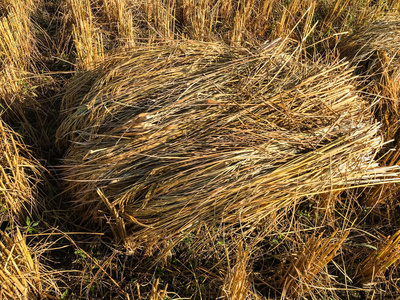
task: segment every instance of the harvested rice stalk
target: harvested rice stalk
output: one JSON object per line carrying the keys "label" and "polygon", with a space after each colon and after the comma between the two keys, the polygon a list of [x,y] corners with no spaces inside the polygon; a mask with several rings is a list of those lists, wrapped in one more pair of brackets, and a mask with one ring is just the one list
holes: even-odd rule
{"label": "harvested rice stalk", "polygon": [[90,68],[92,62],[102,58],[104,54],[102,37],[98,30],[94,25],[90,0],[67,0],[68,5],[71,12],[73,23],[73,37],[75,46],[77,53],[77,65],[79,69],[86,70]]}
{"label": "harvested rice stalk", "polygon": [[[165,39],[174,39],[176,32],[176,20],[175,13],[176,9],[182,10],[184,4],[179,1],[147,0],[140,3],[142,5],[136,9],[142,10],[149,28],[144,32],[144,36],[149,39],[150,42],[160,38]],[[200,14],[206,13],[204,5],[208,0],[204,1],[196,1],[196,3],[201,5],[204,9],[196,11]],[[189,4],[188,7],[193,7],[197,4]],[[202,22],[206,22],[206,18],[204,18]],[[177,8],[177,4],[182,6]]]}
{"label": "harvested rice stalk", "polygon": [[[400,126],[399,120],[400,112],[399,100],[400,96],[400,65],[398,62],[400,58],[400,17],[397,15],[387,15],[385,17],[365,26],[343,41],[339,46],[343,56],[350,58],[363,75],[367,77],[367,81],[362,82],[365,86],[364,90],[371,99],[370,101],[374,104],[374,109],[376,117],[383,125],[384,136],[386,141],[395,140],[390,147],[398,149],[400,145],[398,138]],[[366,205],[371,207],[387,199],[396,195],[398,189],[393,185],[388,185],[373,189],[368,197]],[[399,163],[400,150],[390,152],[384,156],[382,163],[389,166],[395,165]]]}
{"label": "harvested rice stalk", "polygon": [[367,92],[382,96],[377,103],[377,107],[382,122],[390,132],[387,134],[392,138],[396,132],[398,127],[399,107],[397,99],[400,97],[400,86],[399,82],[400,74],[400,65],[398,61],[400,57],[400,17],[396,15],[389,15],[371,24],[367,25],[343,41],[339,47],[342,51],[342,55],[352,59],[354,63],[358,65],[363,74],[368,76],[372,83],[367,86]]}
{"label": "harvested rice stalk", "polygon": [[[33,24],[30,18],[36,2],[35,0],[3,0],[0,4],[0,115],[9,107],[16,111],[20,111],[25,107],[30,107],[38,105],[32,96],[33,92],[31,85],[32,69],[34,56],[36,51],[33,33]],[[28,95],[30,101],[24,101]]]}
{"label": "harvested rice stalk", "polygon": [[355,282],[362,285],[365,287],[367,287],[375,284],[375,278],[383,276],[386,269],[395,263],[400,257],[400,230],[399,230],[389,238],[378,246],[377,250],[374,251],[360,264],[356,274]]}
{"label": "harvested rice stalk", "polygon": [[42,277],[44,277],[36,256],[32,257],[32,251],[28,247],[25,238],[20,232],[18,228],[14,234],[9,234],[5,232],[0,232],[1,236],[0,245],[0,299],[39,299],[40,296],[47,296],[44,290],[43,284],[44,282]]}
{"label": "harvested rice stalk", "polygon": [[238,300],[252,299],[251,284],[249,277],[249,273],[248,266],[251,254],[249,249],[243,249],[243,244],[240,244],[238,248],[236,263],[229,272],[225,279],[224,285],[221,290],[221,299]]}
{"label": "harvested rice stalk", "polygon": [[99,54],[107,52],[120,46],[157,43],[167,40],[182,40],[191,39],[205,41],[223,41],[230,45],[245,45],[251,47],[259,45],[265,41],[287,36],[312,46],[317,41],[330,39],[337,40],[338,34],[374,20],[384,12],[398,8],[398,3],[394,0],[381,1],[377,3],[373,0],[327,0],[323,1],[305,0],[293,0],[289,1],[277,0],[154,0],[129,1],[125,0],[66,0],[70,5],[65,15],[72,15],[71,21],[74,25],[74,36],[78,57],[78,65],[82,70],[89,67],[84,63],[90,61]]}
{"label": "harvested rice stalk", "polygon": [[[379,168],[373,160],[376,149],[381,148],[381,139],[377,132],[380,125],[375,124],[362,99],[354,92],[352,70],[339,63],[329,65],[299,61],[296,52],[289,54],[281,49],[285,46],[275,41],[256,53],[215,44],[189,42],[177,45],[137,49],[133,52],[116,54],[94,69],[75,78],[68,87],[63,103],[65,118],[57,133],[59,145],[66,145],[68,140],[73,141],[65,158],[64,177],[77,207],[86,219],[91,217],[98,221],[104,218],[120,233],[118,237],[133,247],[143,244],[150,245],[166,239],[180,240],[181,232],[195,230],[202,221],[211,227],[224,222],[226,227],[235,228],[241,225],[251,228],[273,213],[289,208],[296,202],[307,196],[344,190],[351,187],[378,184],[397,178],[392,168]],[[99,199],[98,188],[104,196]]]}
{"label": "harvested rice stalk", "polygon": [[[286,270],[281,280],[282,294],[282,299],[296,297],[294,298],[303,297],[311,294],[316,287],[317,279],[318,275],[329,262],[335,257],[337,252],[345,240],[349,232],[347,232],[340,237],[338,237],[338,229],[328,238],[323,238],[321,233],[318,237],[310,237],[307,241],[304,246],[297,254],[293,255],[293,259],[288,268],[284,267],[281,271]],[[321,287],[327,287],[324,283]]]}
{"label": "harvested rice stalk", "polygon": [[77,68],[80,70],[86,70],[91,69],[94,61],[101,60],[106,53],[114,48],[123,47],[130,47],[135,45],[136,35],[136,30],[133,22],[134,18],[131,11],[135,9],[135,4],[128,5],[127,0],[104,0],[100,1],[86,0],[66,0],[68,5],[65,10],[66,16],[65,20],[67,24],[72,23],[72,34],[76,50],[77,60]]}
{"label": "harvested rice stalk", "polygon": [[124,0],[102,0],[102,8],[104,11],[105,18],[109,27],[108,31],[110,36],[113,31],[116,40],[121,44],[125,46],[134,46],[136,38],[136,30],[133,21],[132,8],[128,5],[128,1]]}
{"label": "harvested rice stalk", "polygon": [[156,279],[158,280],[154,280],[152,285],[152,289],[148,298],[150,300],[162,300],[168,298],[167,293],[168,284],[167,283],[164,289],[160,289],[159,286],[159,278]]}
{"label": "harvested rice stalk", "polygon": [[[312,44],[322,39],[337,38],[337,33],[350,30],[361,24],[368,23],[386,11],[393,10],[399,7],[398,1],[394,0],[381,1],[377,2],[373,0],[326,0],[322,1],[306,0],[293,0],[289,1],[277,0],[183,0],[146,0],[131,2],[137,5],[132,11],[136,12],[135,19],[140,21],[141,36],[147,39],[151,42],[155,40],[180,38],[207,41],[223,41],[231,45],[257,45],[267,40],[288,36],[300,41]],[[309,34],[311,39],[306,39]],[[309,29],[315,27],[314,31]]]}
{"label": "harvested rice stalk", "polygon": [[27,154],[27,158],[21,156],[21,151],[28,154],[27,150],[16,133],[9,128],[0,119],[0,197],[1,221],[8,220],[18,220],[25,223],[26,216],[36,213],[35,193],[40,171],[39,164]]}

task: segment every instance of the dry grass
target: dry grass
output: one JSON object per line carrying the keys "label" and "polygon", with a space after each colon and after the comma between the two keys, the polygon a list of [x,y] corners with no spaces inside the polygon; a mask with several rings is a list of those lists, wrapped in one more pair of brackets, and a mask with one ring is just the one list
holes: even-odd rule
{"label": "dry grass", "polygon": [[34,32],[31,16],[37,2],[33,0],[16,1],[10,0],[5,0],[0,3],[0,103],[1,105],[0,114],[3,114],[4,110],[11,108],[13,110],[20,111],[27,107],[34,107],[38,105],[32,97],[34,93],[31,82],[32,73],[35,69],[33,62],[36,50],[33,32]]}
{"label": "dry grass", "polygon": [[[315,26],[316,30],[312,34],[311,43],[368,22],[380,15],[386,10],[399,9],[398,1],[389,1],[381,2],[377,5],[373,5],[371,1],[348,0],[332,1],[284,1],[278,0],[242,1],[203,0],[199,1],[187,0],[169,1],[163,0],[147,0],[145,1],[132,1],[132,3],[143,3],[136,11],[144,10],[146,19],[142,26],[143,30],[142,36],[152,39],[159,38],[163,39],[186,38],[207,41],[218,41],[222,40],[232,45],[252,45],[279,37],[290,35],[300,41],[305,39],[310,33],[310,29]],[[296,30],[292,29],[297,26]]]}
{"label": "dry grass", "polygon": [[399,57],[400,43],[399,35],[400,31],[400,18],[396,15],[390,15],[371,24],[365,26],[344,40],[340,47],[343,56],[346,56],[358,65],[362,74],[368,76],[369,84],[365,85],[365,90],[371,94],[380,96],[376,102],[377,115],[384,125],[389,139],[393,138],[396,134],[399,126],[398,122],[399,108],[397,101],[400,94],[400,87],[398,83],[398,79],[400,75],[399,65],[397,61]]}
{"label": "dry grass", "polygon": [[0,151],[0,179],[1,221],[20,221],[23,225],[28,215],[39,215],[37,201],[37,191],[36,187],[38,183],[42,169],[39,165],[29,154],[25,146],[21,141],[20,137],[0,120],[0,132],[1,136]]}
{"label": "dry grass", "polygon": [[38,258],[26,244],[26,236],[21,234],[18,229],[13,233],[1,232],[0,251],[0,299],[19,299],[23,300],[38,299],[59,299],[48,294],[54,292],[53,288],[57,289],[55,283],[47,270],[44,269],[38,261]]}
{"label": "dry grass", "polygon": [[64,10],[66,15],[63,22],[72,23],[72,31],[73,39],[76,51],[76,67],[80,70],[86,70],[91,68],[93,62],[101,60],[105,53],[116,47],[133,47],[136,42],[136,30],[133,23],[134,19],[132,13],[133,8],[128,6],[126,0],[98,1],[84,0],[86,1],[67,0],[67,5]]}
{"label": "dry grass", "polygon": [[[382,145],[378,129],[363,100],[354,92],[352,70],[340,63],[324,64],[298,60],[297,52],[287,53],[282,50],[284,44],[274,41],[255,53],[214,44],[189,42],[171,46],[152,47],[112,56],[96,69],[77,77],[71,82],[64,99],[65,119],[57,134],[61,146],[69,139],[73,142],[65,159],[64,174],[68,190],[85,218],[104,219],[109,223],[118,237],[134,248],[142,244],[153,245],[169,239],[181,240],[181,233],[195,230],[202,221],[211,227],[222,223],[233,228],[248,226],[252,228],[277,212],[287,209],[305,197],[344,190],[352,187],[379,184],[397,178],[390,168],[379,168],[372,158]],[[103,196],[98,197],[98,188]]]}
{"label": "dry grass", "polygon": [[330,285],[325,278],[318,278],[318,275],[335,256],[348,235],[349,232],[342,234],[338,234],[338,229],[328,238],[323,238],[321,233],[318,237],[309,237],[306,241],[302,249],[293,254],[292,260],[288,266],[282,266],[281,273],[285,272],[281,279],[282,297],[297,298],[303,297],[315,294],[314,290],[317,288],[323,291],[327,287]]}
{"label": "dry grass", "polygon": [[138,44],[156,44],[168,40],[195,40],[213,42],[223,41],[229,45],[252,47],[257,46],[266,41],[288,36],[311,47],[322,41],[326,43],[335,43],[344,31],[351,31],[381,16],[387,11],[393,11],[400,8],[397,1],[387,1],[374,5],[372,0],[308,1],[254,0],[249,1],[201,0],[104,0],[100,1],[90,0],[81,1],[65,0],[68,5],[65,9],[66,23],[72,22],[72,29],[76,51],[77,67],[82,70],[86,70],[106,53],[116,48],[132,47]]}
{"label": "dry grass", "polygon": [[104,55],[103,51],[102,38],[101,34],[97,30],[93,23],[93,17],[90,2],[89,0],[79,1],[81,0],[68,0],[67,2],[69,6],[73,21],[73,39],[75,44],[77,59],[77,68],[83,70],[88,69],[92,62],[101,59]]}
{"label": "dry grass", "polygon": [[224,281],[224,284],[221,290],[221,299],[237,300],[254,299],[258,299],[256,295],[251,291],[251,282],[249,269],[249,264],[251,256],[251,250],[243,248],[243,244],[240,244],[238,248],[237,254],[236,261],[235,265],[229,270],[227,275]]}
{"label": "dry grass", "polygon": [[[383,128],[385,141],[391,141],[395,139],[387,148],[398,149],[397,138],[399,134],[399,116],[400,112],[398,102],[400,94],[399,75],[400,77],[400,66],[398,63],[400,47],[400,20],[398,15],[394,14],[385,16],[385,17],[363,27],[347,38],[339,45],[342,55],[348,57],[358,68],[358,70],[365,78],[361,84],[363,89],[373,105],[373,109],[377,119],[383,124]],[[395,197],[398,193],[397,189],[395,185],[387,185],[374,190],[368,199],[366,204],[371,207],[381,204]],[[389,152],[383,159],[382,163],[389,166],[398,164],[400,152],[397,150]]]}
{"label": "dry grass", "polygon": [[[1,222],[0,263],[0,298],[141,299],[213,299],[344,298],[398,296],[400,290],[398,197],[399,69],[399,1],[351,0],[82,0],[5,0],[0,3],[0,110],[18,114],[1,113],[0,176]],[[38,205],[37,184],[42,170],[21,141],[33,144],[48,140],[50,149],[40,149],[42,163],[59,164],[60,157],[65,158],[59,175],[56,167],[45,186],[50,212]],[[55,82],[66,85],[63,95],[55,86],[43,85],[37,68],[47,73],[47,67],[56,72],[51,74]],[[62,97],[60,124],[57,133],[58,154],[51,143],[57,121],[52,119]],[[40,233],[20,235],[19,230],[29,232],[26,216],[33,215]],[[58,287],[42,264],[46,259],[55,269]],[[42,124],[26,134],[19,123]],[[19,136],[3,122],[15,127],[24,136]],[[71,80],[65,81],[73,68],[77,71]],[[378,244],[378,236],[390,236]]]}
{"label": "dry grass", "polygon": [[383,276],[386,269],[398,261],[400,257],[400,244],[400,231],[398,231],[390,237],[389,237],[383,242],[378,245],[377,250],[371,252],[371,253],[358,267],[357,271],[357,275],[355,281],[360,284],[367,287],[371,287],[376,283],[376,279]]}
{"label": "dry grass", "polygon": [[2,298],[9,299],[32,299],[42,290],[38,265],[33,259],[23,237],[18,230],[14,236],[10,236],[6,233],[2,233],[2,238],[4,239],[4,243],[0,242],[0,247],[1,251],[0,258],[1,263],[0,276],[1,287],[0,294]]}
{"label": "dry grass", "polygon": [[136,32],[137,30],[133,24],[134,20],[132,12],[133,8],[130,8],[128,4],[130,2],[127,0],[113,0],[111,1],[103,1],[104,17],[105,15],[106,22],[102,22],[104,27],[106,27],[104,24],[107,24],[109,28],[108,31],[111,32],[115,32],[113,38],[120,45],[130,47],[135,46],[136,36]]}
{"label": "dry grass", "polygon": [[168,285],[163,289],[160,290],[159,287],[159,282],[158,278],[155,282],[154,280],[152,287],[151,292],[148,298],[150,300],[162,300],[166,298],[167,296],[167,289]]}

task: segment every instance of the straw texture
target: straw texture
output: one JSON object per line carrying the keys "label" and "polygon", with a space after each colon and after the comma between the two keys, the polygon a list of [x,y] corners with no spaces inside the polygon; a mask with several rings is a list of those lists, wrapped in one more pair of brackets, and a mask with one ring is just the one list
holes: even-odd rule
{"label": "straw texture", "polygon": [[64,120],[57,133],[59,146],[72,142],[64,161],[64,177],[77,209],[86,211],[85,217],[107,220],[118,237],[134,247],[144,243],[150,245],[162,240],[179,237],[182,232],[193,230],[203,221],[214,227],[222,222],[230,229],[246,225],[251,228],[265,221],[270,213],[286,209],[305,197],[383,182],[396,174],[389,168],[380,168],[373,162],[374,152],[381,144],[378,128],[364,101],[354,92],[352,70],[339,61],[330,64],[299,60],[298,51],[283,51],[287,44],[275,41],[254,52],[210,43],[188,42],[170,46],[159,46],[127,53],[116,54],[94,69],[76,77],[68,86],[64,100]]}

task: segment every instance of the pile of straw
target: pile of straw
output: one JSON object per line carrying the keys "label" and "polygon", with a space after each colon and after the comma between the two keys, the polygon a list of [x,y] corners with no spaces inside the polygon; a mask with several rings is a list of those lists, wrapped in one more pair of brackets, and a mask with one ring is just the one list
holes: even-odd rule
{"label": "pile of straw", "polygon": [[0,209],[1,221],[19,221],[24,224],[26,217],[33,214],[37,214],[37,209],[36,188],[41,171],[41,167],[29,154],[25,146],[22,142],[20,137],[0,119]]}
{"label": "pile of straw", "polygon": [[71,143],[65,158],[64,179],[78,209],[87,218],[106,219],[118,237],[134,247],[143,244],[151,245],[167,239],[179,240],[183,232],[197,229],[203,222],[212,227],[223,223],[225,228],[251,228],[266,221],[271,214],[283,211],[302,199],[323,193],[331,193],[353,187],[379,184],[396,176],[391,168],[379,168],[373,159],[382,142],[378,133],[379,125],[375,123],[366,103],[355,93],[353,71],[342,62],[326,63],[302,61],[297,51],[286,52],[287,45],[278,41],[267,44],[255,52],[214,44],[189,41],[172,46],[157,46],[113,55],[92,70],[79,75],[69,83],[63,103],[64,120],[57,133],[59,146]]}
{"label": "pile of straw", "polygon": [[[339,46],[342,56],[347,57],[357,68],[363,79],[361,84],[366,96],[373,105],[373,110],[376,117],[383,125],[383,129],[385,142],[393,140],[395,141],[385,149],[394,148],[399,149],[398,136],[400,132],[400,124],[399,120],[400,112],[399,100],[400,96],[400,66],[399,62],[400,56],[400,17],[394,15],[388,15],[370,24],[366,25],[344,40]],[[368,206],[373,206],[378,203],[386,201],[389,198],[395,197],[398,192],[398,188],[393,185],[387,185],[376,189],[371,194],[367,203]],[[400,161],[400,150],[391,151],[383,158],[382,163],[389,166],[398,164]]]}
{"label": "pile of straw", "polygon": [[1,232],[0,245],[0,299],[19,299],[23,300],[36,299],[57,299],[48,294],[52,291],[57,288],[54,281],[47,271],[43,267],[39,262],[33,250],[26,244],[26,236],[21,234],[18,229],[13,233]]}
{"label": "pile of straw", "polygon": [[[397,100],[400,95],[400,86],[399,82],[400,74],[400,65],[398,62],[400,58],[400,18],[396,15],[387,15],[385,17],[365,26],[344,40],[339,46],[343,56],[348,57],[354,64],[358,66],[363,75],[367,76],[370,82],[367,84],[365,89],[370,93],[377,94],[384,97],[378,102],[378,109],[384,125],[389,128],[398,127],[399,105]],[[394,124],[389,124],[395,120]]]}
{"label": "pile of straw", "polygon": [[398,262],[400,258],[399,252],[400,248],[400,229],[390,237],[383,241],[378,245],[377,249],[371,252],[357,268],[357,273],[356,282],[366,287],[376,284],[376,277],[384,277],[385,271],[392,265]]}

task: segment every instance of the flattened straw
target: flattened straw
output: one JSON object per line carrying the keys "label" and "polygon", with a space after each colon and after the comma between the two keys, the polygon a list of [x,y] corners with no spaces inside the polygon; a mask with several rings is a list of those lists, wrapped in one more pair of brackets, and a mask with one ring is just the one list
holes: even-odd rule
{"label": "flattened straw", "polygon": [[[380,168],[373,160],[375,153],[382,145],[379,129],[364,100],[354,91],[352,70],[342,63],[324,64],[312,62],[299,62],[294,54],[283,51],[284,45],[275,42],[257,52],[215,44],[190,41],[176,46],[157,46],[136,50],[132,53],[115,54],[95,69],[74,79],[67,90],[63,105],[65,118],[57,133],[59,145],[66,145],[73,141],[65,158],[64,177],[78,209],[83,212],[83,217],[97,220],[114,218],[113,208],[126,223],[127,241],[130,245],[153,244],[166,239],[178,239],[183,232],[193,230],[203,221],[211,226],[224,222],[228,229],[246,225],[251,228],[279,210],[289,209],[293,204],[305,197],[352,188],[369,186],[398,180],[397,167]],[[113,209],[107,214],[107,205],[97,197],[99,187]]]}

